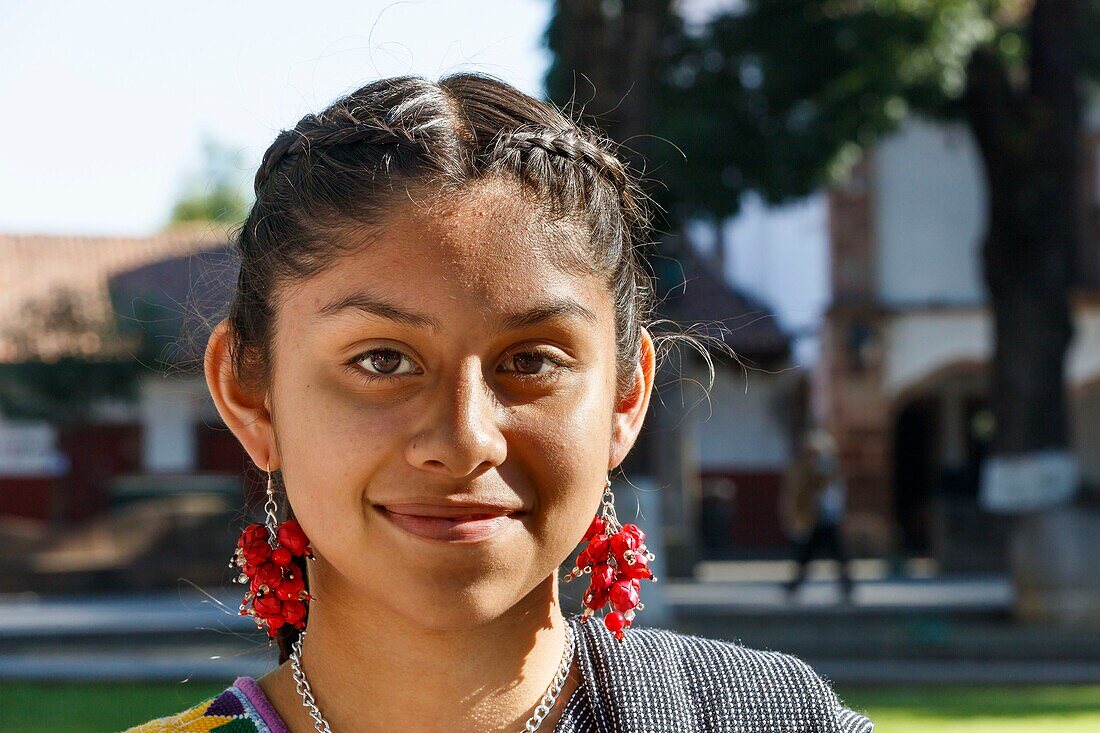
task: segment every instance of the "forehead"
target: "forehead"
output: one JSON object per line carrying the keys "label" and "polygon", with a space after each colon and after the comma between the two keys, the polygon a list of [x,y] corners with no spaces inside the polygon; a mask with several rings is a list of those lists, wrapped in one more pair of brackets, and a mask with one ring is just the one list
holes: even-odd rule
{"label": "forehead", "polygon": [[571,221],[549,219],[512,184],[486,180],[449,196],[412,196],[384,221],[384,226],[370,234],[361,245],[347,249],[330,266],[306,283],[300,294],[306,296],[304,306],[316,310],[342,295],[363,289],[384,296],[398,296],[424,304],[472,306],[510,312],[524,309],[544,295],[568,296],[602,317],[612,317],[612,300],[602,278],[585,265],[584,229]]}

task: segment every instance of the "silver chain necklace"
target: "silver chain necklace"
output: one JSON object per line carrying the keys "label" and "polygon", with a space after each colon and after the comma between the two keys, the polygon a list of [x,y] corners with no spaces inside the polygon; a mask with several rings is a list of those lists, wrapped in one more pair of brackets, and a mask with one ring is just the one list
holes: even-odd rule
{"label": "silver chain necklace", "polygon": [[[566,646],[556,675],[533,714],[525,724],[524,733],[532,733],[537,730],[555,703],[566,681],[573,659],[575,647],[575,639],[572,626],[566,623]],[[325,720],[317,706],[307,679],[301,665],[302,641],[307,632],[303,630],[293,644],[289,658],[297,691],[302,698],[304,706],[314,720],[316,733],[332,733],[329,723]]]}

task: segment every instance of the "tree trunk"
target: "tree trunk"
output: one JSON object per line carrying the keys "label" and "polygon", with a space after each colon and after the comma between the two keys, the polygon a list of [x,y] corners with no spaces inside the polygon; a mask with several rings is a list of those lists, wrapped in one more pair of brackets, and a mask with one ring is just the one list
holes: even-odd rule
{"label": "tree trunk", "polygon": [[984,274],[993,314],[995,339],[990,393],[996,422],[991,461],[983,473],[982,500],[989,510],[1017,514],[1061,504],[1076,490],[1076,469],[1070,453],[1065,388],[1065,358],[1073,330],[1068,298],[1079,240],[1081,106],[1078,89],[1080,76],[1073,50],[1074,19],[1078,0],[1037,0],[1031,19],[1031,51],[1028,85],[1023,90],[1012,86],[1001,61],[990,52],[977,51],[970,62],[967,100],[970,120],[982,153],[989,193],[989,226],[983,249]]}
{"label": "tree trunk", "polygon": [[1066,353],[1074,332],[1068,297],[1081,238],[1081,71],[1074,44],[1080,0],[1037,0],[1030,18],[1028,84],[1014,87],[1000,59],[990,52],[975,52],[968,69],[968,115],[982,153],[989,193],[989,226],[982,253],[985,279],[993,314],[995,339],[990,392],[996,423],[991,455],[982,469],[981,502],[987,510],[1014,516],[1010,557],[1017,594],[1017,615],[1032,619],[1073,621],[1100,617],[1100,587],[1094,582],[1082,586],[1084,563],[1066,563],[1065,558],[1084,558],[1091,541],[1081,528],[1100,526],[1085,510],[1067,505],[1079,488],[1077,463],[1070,446],[1065,379]]}

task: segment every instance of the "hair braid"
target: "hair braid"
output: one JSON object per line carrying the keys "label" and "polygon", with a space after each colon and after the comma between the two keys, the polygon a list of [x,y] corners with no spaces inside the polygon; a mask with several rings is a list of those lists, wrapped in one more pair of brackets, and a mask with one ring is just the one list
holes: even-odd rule
{"label": "hair braid", "polygon": [[622,188],[627,184],[629,177],[624,165],[620,159],[604,150],[596,143],[577,134],[575,130],[566,129],[555,134],[547,130],[537,131],[524,130],[506,131],[497,138],[495,151],[511,148],[527,151],[538,149],[577,162],[589,165],[618,188]]}
{"label": "hair braid", "polygon": [[263,185],[280,164],[291,156],[308,155],[336,146],[360,143],[378,146],[382,145],[401,146],[420,151],[424,145],[414,137],[413,131],[389,124],[376,118],[365,121],[357,119],[345,110],[340,110],[345,113],[328,119],[314,114],[306,115],[292,130],[283,130],[265,153],[255,178],[254,189],[258,195]]}

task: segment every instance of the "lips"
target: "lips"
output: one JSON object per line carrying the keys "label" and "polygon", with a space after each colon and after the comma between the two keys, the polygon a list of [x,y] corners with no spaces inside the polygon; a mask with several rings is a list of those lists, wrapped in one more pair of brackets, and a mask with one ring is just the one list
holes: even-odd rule
{"label": "lips", "polygon": [[497,506],[448,506],[421,504],[403,504],[399,505],[376,505],[375,509],[393,525],[410,534],[424,539],[463,544],[480,542],[499,535],[521,524],[519,517],[524,513]]}
{"label": "lips", "polygon": [[404,504],[387,504],[380,507],[392,513],[412,516],[455,519],[460,519],[476,517],[483,518],[502,516],[517,513],[519,509],[514,509],[493,505],[445,505],[414,503]]}

